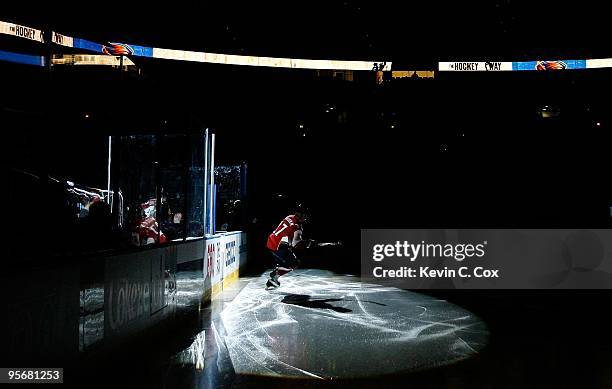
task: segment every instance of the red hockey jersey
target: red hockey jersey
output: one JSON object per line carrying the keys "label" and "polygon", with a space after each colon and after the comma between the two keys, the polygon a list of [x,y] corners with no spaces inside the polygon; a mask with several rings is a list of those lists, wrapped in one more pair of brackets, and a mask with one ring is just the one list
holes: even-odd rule
{"label": "red hockey jersey", "polygon": [[269,236],[267,242],[267,248],[274,251],[278,250],[279,247],[282,241],[286,241],[289,245],[292,243],[294,234],[297,230],[301,230],[301,225],[297,221],[296,215],[290,215],[285,218],[281,222],[278,226]]}

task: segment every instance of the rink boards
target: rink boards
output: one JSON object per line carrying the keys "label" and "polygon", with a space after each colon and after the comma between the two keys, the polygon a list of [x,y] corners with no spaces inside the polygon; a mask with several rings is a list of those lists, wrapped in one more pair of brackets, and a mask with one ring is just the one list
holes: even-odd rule
{"label": "rink boards", "polygon": [[1,310],[4,318],[0,323],[0,345],[8,355],[14,355],[16,360],[73,360],[82,355],[112,353],[118,345],[141,335],[180,323],[182,317],[195,312],[238,278],[240,267],[246,265],[246,233],[230,232],[156,247],[135,249],[125,252],[81,258],[56,258],[40,262],[34,266],[24,265],[7,272],[0,280],[10,295],[5,297]]}
{"label": "rink boards", "polygon": [[206,253],[206,266],[205,279],[210,278],[210,289],[205,289],[204,299],[214,298],[218,294],[238,279],[239,275],[239,268],[246,263],[246,234],[238,232],[232,232],[205,239]]}

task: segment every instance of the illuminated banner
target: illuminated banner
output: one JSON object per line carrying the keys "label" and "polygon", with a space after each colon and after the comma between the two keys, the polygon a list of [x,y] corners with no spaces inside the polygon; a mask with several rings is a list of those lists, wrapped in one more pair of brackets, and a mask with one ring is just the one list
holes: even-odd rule
{"label": "illuminated banner", "polygon": [[115,55],[135,56],[174,60],[218,64],[283,68],[325,70],[334,70],[391,71],[392,63],[384,61],[353,61],[331,60],[298,59],[286,58],[249,56],[166,49],[112,42],[107,44],[100,44],[82,39],[70,37],[53,33],[61,37],[62,45],[109,55]]}
{"label": "illuminated banner", "polygon": [[90,41],[84,39],[76,38],[72,38],[73,42],[73,48],[82,49],[99,53],[103,53],[103,45]]}
{"label": "illuminated banner", "polygon": [[475,71],[509,71],[513,70],[513,62],[469,62],[466,61],[462,62],[439,62],[439,71],[460,71],[464,72]]}
{"label": "illuminated banner", "polygon": [[[75,55],[54,55],[51,61],[52,65],[86,65],[109,66],[121,66],[121,59],[119,56],[99,55],[87,54],[89,55],[77,54]],[[123,58],[123,66],[134,66],[134,63],[128,58]]]}
{"label": "illuminated banner", "polygon": [[134,55],[132,56],[153,57],[153,49],[148,47],[133,45],[129,45],[121,43],[115,43],[113,42],[106,45],[102,45],[102,51],[104,54],[111,55],[127,56]]}
{"label": "illuminated banner", "polygon": [[436,73],[432,70],[395,70],[391,72],[393,79],[410,78],[434,78]]}
{"label": "illuminated banner", "polygon": [[612,68],[612,58],[608,58],[604,59],[592,59],[586,60],[586,67],[590,69],[593,68]]}
{"label": "illuminated banner", "polygon": [[52,32],[52,39],[55,44],[68,47],[73,47],[74,45],[74,41],[72,37],[67,36],[60,34],[56,32]]}
{"label": "illuminated banner", "polygon": [[154,58],[178,60],[197,62],[249,66],[272,67],[301,69],[332,70],[355,70],[370,71],[374,70],[391,71],[392,62],[354,61],[328,60],[300,59],[235,55],[166,49],[156,48],[152,48],[152,55],[146,55]]}
{"label": "illuminated banner", "polygon": [[554,60],[552,61],[538,61],[516,62],[512,62],[512,70],[521,71],[533,70],[540,71],[575,69],[586,69],[586,60]]}
{"label": "illuminated banner", "polygon": [[[302,59],[249,56],[166,49],[120,43],[101,44],[84,39],[76,38],[52,32],[52,41],[57,45],[90,51],[111,56],[135,56],[218,64],[266,67],[323,70],[392,71],[392,62],[380,61],[353,61]],[[544,60],[511,62],[489,61],[469,61],[439,62],[438,71],[482,72],[487,71],[544,71],[607,68],[612,68],[612,57],[601,59],[573,60]],[[0,21],[0,34],[13,36],[44,43],[43,31],[18,24]]]}
{"label": "illuminated banner", "polygon": [[459,71],[463,72],[486,71],[543,71],[566,70],[586,69],[589,61],[600,66],[590,66],[593,67],[608,67],[612,66],[612,60],[551,60],[541,61],[504,62],[439,62],[439,71]]}
{"label": "illuminated banner", "polygon": [[32,28],[16,24],[0,21],[0,34],[9,35],[26,39],[43,43],[44,39],[42,30]]}
{"label": "illuminated banner", "polygon": [[21,54],[4,51],[0,50],[0,61],[4,61],[16,63],[23,64],[38,66],[45,66],[45,61],[44,57],[40,56]]}
{"label": "illuminated banner", "polygon": [[[52,42],[58,45],[114,56],[135,56],[208,63],[249,66],[323,70],[350,70],[373,71],[391,71],[392,63],[385,61],[355,61],[300,59],[235,55],[228,54],[212,53],[166,49],[112,42],[107,44],[101,44],[83,39],[63,35],[52,31]],[[23,38],[44,43],[43,31],[36,29],[11,23],[0,21],[0,33]]]}

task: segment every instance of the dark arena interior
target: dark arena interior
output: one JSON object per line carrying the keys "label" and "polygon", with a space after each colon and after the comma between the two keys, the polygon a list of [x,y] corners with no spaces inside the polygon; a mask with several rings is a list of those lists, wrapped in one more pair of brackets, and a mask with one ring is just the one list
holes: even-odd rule
{"label": "dark arena interior", "polygon": [[[7,371],[62,368],[62,385],[71,387],[190,388],[296,387],[509,388],[612,388],[612,335],[610,331],[610,252],[597,252],[594,263],[569,269],[577,273],[595,269],[599,278],[581,287],[463,287],[455,281],[414,288],[374,281],[363,276],[363,231],[379,229],[554,230],[608,230],[612,225],[612,187],[609,174],[612,138],[612,62],[580,60],[612,57],[604,8],[597,2],[538,4],[508,0],[445,3],[307,2],[293,4],[178,1],[163,5],[64,2],[0,5],[0,111],[4,253],[0,282],[4,296],[0,324],[1,383],[9,382]],[[288,227],[280,223],[300,202],[309,208],[302,236],[331,244],[298,250],[299,267],[280,278],[278,288],[265,288],[276,262],[265,242]],[[549,58],[535,65],[552,71],[516,71],[521,63]],[[302,59],[287,65],[263,57]],[[526,252],[508,248],[507,262]],[[456,71],[441,69],[444,61],[455,61]],[[494,71],[468,71],[481,65]]]}

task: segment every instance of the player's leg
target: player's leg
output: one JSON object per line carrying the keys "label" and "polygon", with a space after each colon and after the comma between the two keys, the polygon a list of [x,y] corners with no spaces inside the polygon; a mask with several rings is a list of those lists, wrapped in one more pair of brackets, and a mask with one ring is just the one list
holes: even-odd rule
{"label": "player's leg", "polygon": [[294,253],[292,251],[287,245],[281,245],[278,250],[272,253],[275,259],[275,266],[274,270],[270,273],[270,277],[267,283],[275,287],[280,286],[279,277],[288,273],[292,271],[294,267],[292,266],[297,260]]}
{"label": "player's leg", "polygon": [[280,284],[278,281],[278,269],[282,267],[284,261],[281,255],[278,250],[276,251],[270,251],[274,259],[274,266],[273,270],[269,274],[269,279],[267,280],[266,287],[270,288],[270,287],[274,288],[280,286]]}
{"label": "player's leg", "polygon": [[284,256],[283,265],[276,268],[276,273],[279,277],[288,273],[294,270],[299,265],[299,261],[296,256],[292,250],[288,250],[286,255]]}

